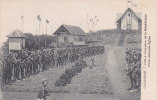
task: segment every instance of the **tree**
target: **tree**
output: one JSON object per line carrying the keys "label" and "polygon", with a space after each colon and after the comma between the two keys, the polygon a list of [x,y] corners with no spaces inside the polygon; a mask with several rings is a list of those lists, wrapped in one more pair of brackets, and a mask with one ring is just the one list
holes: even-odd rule
{"label": "tree", "polygon": [[25,37],[25,48],[30,51],[35,49],[39,49],[37,47],[39,46],[37,45],[39,44],[35,43],[35,39],[34,35],[33,35],[30,33],[24,33]]}

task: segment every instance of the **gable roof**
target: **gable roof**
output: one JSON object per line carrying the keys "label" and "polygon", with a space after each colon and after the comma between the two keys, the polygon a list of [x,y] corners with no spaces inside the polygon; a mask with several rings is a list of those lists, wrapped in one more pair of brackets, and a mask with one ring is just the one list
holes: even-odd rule
{"label": "gable roof", "polygon": [[141,22],[141,13],[136,13],[130,8],[129,8],[123,13],[125,14],[117,14],[117,21],[115,22],[119,22],[128,11],[131,11]]}
{"label": "gable roof", "polygon": [[17,29],[15,30],[8,35],[6,36],[9,37],[25,37],[25,35],[23,34],[24,33]]}
{"label": "gable roof", "polygon": [[[57,34],[62,32],[60,29],[61,27],[66,29],[67,32],[72,35],[85,35],[85,33],[81,28],[77,26],[65,25],[61,25],[54,33],[54,35],[58,35]],[[63,31],[63,33],[64,33],[64,32]]]}

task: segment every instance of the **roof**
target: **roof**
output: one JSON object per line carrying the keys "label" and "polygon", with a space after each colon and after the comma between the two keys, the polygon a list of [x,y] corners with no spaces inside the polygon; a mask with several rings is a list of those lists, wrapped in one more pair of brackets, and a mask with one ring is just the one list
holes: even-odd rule
{"label": "roof", "polygon": [[25,35],[23,34],[24,33],[19,30],[17,28],[16,30],[12,32],[8,35],[6,36],[9,37],[25,37]]}
{"label": "roof", "polygon": [[65,28],[69,34],[74,35],[85,35],[85,33],[81,28],[77,26],[66,25],[62,25],[54,32],[54,36],[55,35],[59,33],[64,33],[62,30],[61,32],[61,28]]}
{"label": "roof", "polygon": [[142,15],[141,13],[136,13],[130,8],[129,8],[122,14],[117,14],[117,21],[116,22],[120,21],[127,12],[130,11],[141,21],[141,16],[142,18],[141,14]]}

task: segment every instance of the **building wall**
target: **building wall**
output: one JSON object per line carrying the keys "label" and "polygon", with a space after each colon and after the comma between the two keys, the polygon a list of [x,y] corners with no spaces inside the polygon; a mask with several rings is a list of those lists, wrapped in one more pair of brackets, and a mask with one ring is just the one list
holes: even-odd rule
{"label": "building wall", "polygon": [[63,33],[65,34],[61,34],[57,36],[58,38],[58,43],[65,43],[65,38],[67,38],[67,42],[72,42],[72,38],[71,37],[68,33]]}
{"label": "building wall", "polygon": [[81,42],[80,41],[76,41],[72,43],[74,44],[72,45],[85,45],[85,41]]}
{"label": "building wall", "polygon": [[58,36],[58,43],[64,43],[64,37],[62,36]]}
{"label": "building wall", "polygon": [[117,29],[121,29],[121,23],[117,23]]}
{"label": "building wall", "polygon": [[[85,43],[85,36],[84,36],[70,35],[66,33],[65,34],[61,34],[57,36],[58,38],[58,43],[64,43],[67,44],[65,43],[69,44],[68,43],[75,45],[84,45]],[[67,38],[67,43],[65,40],[65,38]]]}
{"label": "building wall", "polygon": [[132,19],[133,17],[132,22],[132,29],[138,30],[139,29],[138,25],[139,21],[138,23],[138,18],[134,16],[136,15],[132,14]]}
{"label": "building wall", "polygon": [[139,21],[138,26],[139,29],[138,30],[139,33],[142,33],[142,23],[143,22]]}
{"label": "building wall", "polygon": [[68,35],[68,42],[72,43],[73,41],[74,43],[74,36],[70,35],[69,37]]}
{"label": "building wall", "polygon": [[74,36],[74,40],[73,45],[85,45],[85,36]]}
{"label": "building wall", "polygon": [[25,48],[25,38],[9,38],[9,51],[12,50],[20,50]]}

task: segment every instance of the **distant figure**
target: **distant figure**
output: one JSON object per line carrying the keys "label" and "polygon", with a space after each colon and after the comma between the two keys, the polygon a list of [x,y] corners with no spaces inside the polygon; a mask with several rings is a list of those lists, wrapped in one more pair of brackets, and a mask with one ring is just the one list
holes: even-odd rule
{"label": "distant figure", "polygon": [[91,64],[90,69],[91,69],[96,66],[95,61],[95,59],[93,58],[91,58]]}
{"label": "distant figure", "polygon": [[38,99],[36,100],[46,100],[46,97],[50,95],[48,92],[48,88],[47,87],[48,81],[44,79],[42,81],[42,86],[37,97]]}
{"label": "distant figure", "polygon": [[126,54],[125,61],[126,59],[125,71],[128,71],[130,64],[131,57],[130,59],[131,55],[131,50],[127,49],[125,53]]}

